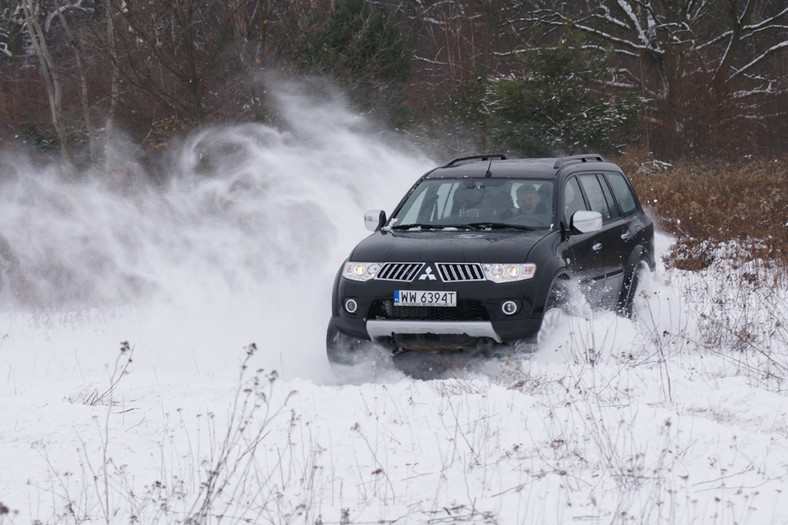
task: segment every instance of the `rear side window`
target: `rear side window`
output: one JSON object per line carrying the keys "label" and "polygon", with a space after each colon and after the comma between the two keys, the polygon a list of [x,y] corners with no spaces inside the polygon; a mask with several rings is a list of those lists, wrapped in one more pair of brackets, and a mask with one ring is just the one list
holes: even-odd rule
{"label": "rear side window", "polygon": [[634,211],[637,206],[634,194],[629,184],[622,173],[607,173],[608,182],[609,181],[622,212],[625,215]]}
{"label": "rear side window", "polygon": [[615,201],[612,195],[610,190],[609,185],[602,174],[597,174],[597,177],[601,186],[611,214],[611,219],[616,219],[621,216]]}
{"label": "rear side window", "polygon": [[601,185],[595,174],[579,175],[580,183],[590,204],[591,210],[601,213],[605,223],[611,220],[611,213],[609,208]]}

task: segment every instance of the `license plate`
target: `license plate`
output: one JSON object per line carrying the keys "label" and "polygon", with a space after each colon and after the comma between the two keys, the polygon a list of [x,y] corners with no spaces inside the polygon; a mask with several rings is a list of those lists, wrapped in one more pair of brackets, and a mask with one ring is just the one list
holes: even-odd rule
{"label": "license plate", "polygon": [[395,290],[394,295],[394,306],[423,306],[446,307],[456,307],[457,301],[457,292],[453,291],[433,291],[411,290]]}

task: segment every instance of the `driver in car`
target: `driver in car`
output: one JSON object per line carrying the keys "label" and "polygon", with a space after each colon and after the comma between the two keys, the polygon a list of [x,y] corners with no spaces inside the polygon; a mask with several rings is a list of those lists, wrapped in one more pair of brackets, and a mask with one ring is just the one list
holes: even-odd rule
{"label": "driver in car", "polygon": [[527,184],[520,186],[517,191],[517,203],[520,213],[530,215],[540,213],[538,208],[542,208],[541,212],[544,212],[544,206],[542,205],[541,198],[536,189],[533,185]]}
{"label": "driver in car", "polygon": [[516,198],[517,208],[515,208],[508,214],[508,218],[516,220],[523,218],[535,219],[538,223],[549,222],[549,215],[545,192],[539,191],[534,184],[524,184],[517,189]]}

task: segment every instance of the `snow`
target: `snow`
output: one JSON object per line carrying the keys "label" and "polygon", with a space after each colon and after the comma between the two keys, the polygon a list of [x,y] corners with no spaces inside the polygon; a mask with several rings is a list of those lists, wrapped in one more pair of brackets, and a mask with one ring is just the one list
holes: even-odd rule
{"label": "snow", "polygon": [[[290,86],[277,91],[286,131],[256,125],[209,130],[187,141],[170,184],[155,189],[132,171],[122,190],[97,176],[67,183],[19,158],[0,166],[1,234],[18,264],[1,269],[0,364],[0,504],[8,508],[0,523],[123,522],[375,523],[787,523],[788,407],[783,381],[788,370],[788,287],[779,274],[718,257],[712,267],[696,274],[663,268],[643,280],[633,321],[593,309],[579,299],[572,314],[551,314],[536,353],[503,361],[490,361],[429,381],[410,379],[382,360],[349,376],[335,376],[323,356],[332,277],[354,244],[364,236],[363,211],[376,208],[391,210],[410,183],[438,162],[370,125],[335,98],[319,103]],[[666,253],[672,239],[658,235],[658,254]]]}

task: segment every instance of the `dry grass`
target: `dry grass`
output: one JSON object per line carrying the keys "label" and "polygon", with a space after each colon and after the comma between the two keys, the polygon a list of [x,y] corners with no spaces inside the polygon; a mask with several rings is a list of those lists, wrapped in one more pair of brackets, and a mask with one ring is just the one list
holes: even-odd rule
{"label": "dry grass", "polygon": [[743,261],[757,259],[775,263],[784,268],[788,262],[788,159],[750,160],[738,162],[683,160],[670,165],[657,162],[640,152],[629,152],[626,156],[618,160],[631,179],[640,198],[657,222],[658,228],[675,236],[677,241],[667,260],[667,264],[682,269],[694,270],[704,268],[712,263],[719,244],[738,240],[739,251],[735,256]]}

